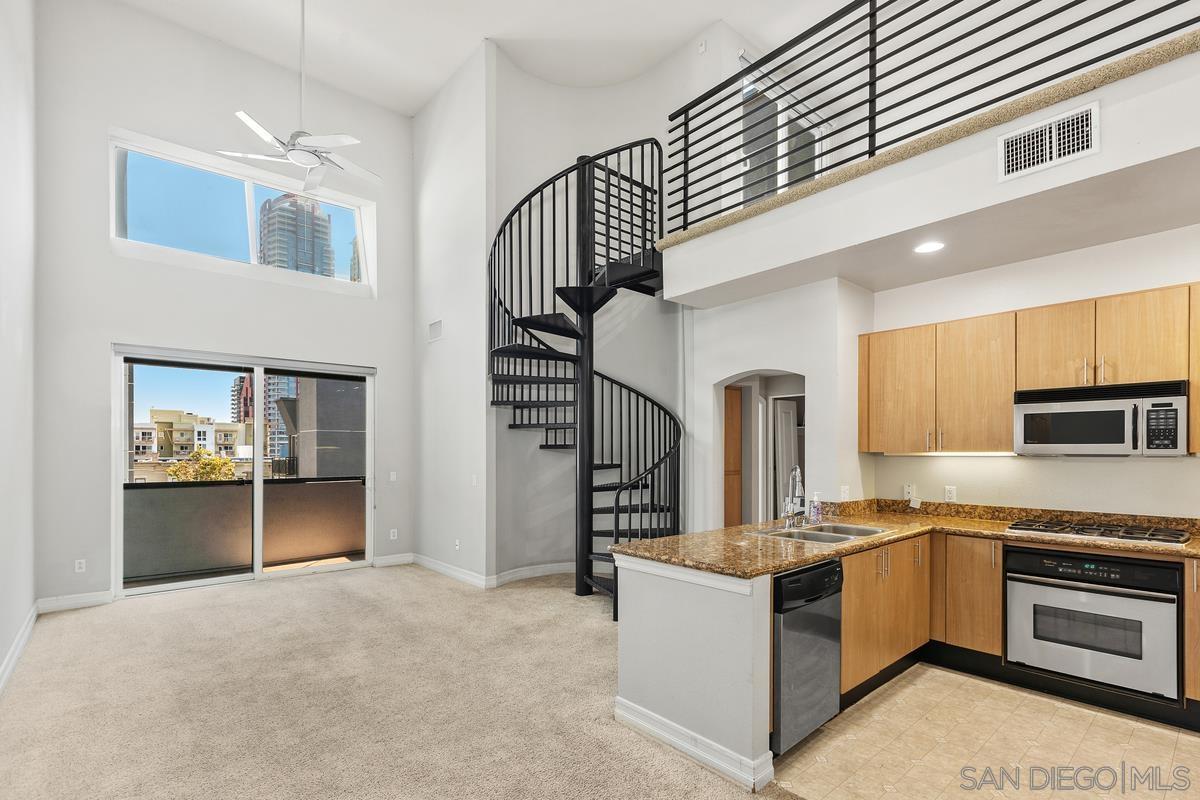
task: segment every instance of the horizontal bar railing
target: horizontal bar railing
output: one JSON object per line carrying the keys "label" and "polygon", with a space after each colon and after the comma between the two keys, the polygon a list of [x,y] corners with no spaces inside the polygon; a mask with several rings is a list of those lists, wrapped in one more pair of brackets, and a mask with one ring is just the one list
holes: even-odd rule
{"label": "horizontal bar railing", "polygon": [[855,0],[670,114],[666,179],[666,230],[673,233],[740,209],[835,170],[1092,67],[1200,25],[1200,0],[1091,0]]}

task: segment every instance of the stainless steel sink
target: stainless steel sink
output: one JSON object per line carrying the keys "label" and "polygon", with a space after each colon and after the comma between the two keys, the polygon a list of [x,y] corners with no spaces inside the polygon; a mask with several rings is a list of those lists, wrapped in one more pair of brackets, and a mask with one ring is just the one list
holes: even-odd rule
{"label": "stainless steel sink", "polygon": [[850,524],[832,523],[824,523],[816,525],[803,526],[801,530],[837,535],[850,538],[869,536],[884,532],[886,528]]}

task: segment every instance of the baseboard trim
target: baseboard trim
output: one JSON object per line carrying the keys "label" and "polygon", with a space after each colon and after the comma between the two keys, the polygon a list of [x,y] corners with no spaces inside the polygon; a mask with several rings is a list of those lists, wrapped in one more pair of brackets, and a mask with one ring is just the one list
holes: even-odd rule
{"label": "baseboard trim", "polygon": [[405,553],[375,556],[373,560],[373,566],[378,567],[385,567],[410,564],[414,563],[414,553]]}
{"label": "baseboard trim", "polygon": [[574,562],[557,562],[516,568],[504,571],[486,578],[486,588],[493,588],[517,581],[557,574],[573,573],[576,566]]}
{"label": "baseboard trim", "polygon": [[88,607],[106,604],[113,602],[113,594],[111,590],[59,596],[38,599],[36,604],[37,612],[41,614]]}
{"label": "baseboard trim", "polygon": [[484,575],[420,554],[414,554],[413,563],[443,575],[479,588],[486,588],[487,580]]}
{"label": "baseboard trim", "polygon": [[30,608],[26,618],[11,644],[3,660],[0,664],[0,693],[2,693],[31,635],[38,613],[37,605],[33,604]]}
{"label": "baseboard trim", "polygon": [[762,790],[773,778],[773,755],[769,750],[753,759],[744,757],[725,747],[618,696],[615,700],[614,715],[618,721],[666,744],[751,791]]}

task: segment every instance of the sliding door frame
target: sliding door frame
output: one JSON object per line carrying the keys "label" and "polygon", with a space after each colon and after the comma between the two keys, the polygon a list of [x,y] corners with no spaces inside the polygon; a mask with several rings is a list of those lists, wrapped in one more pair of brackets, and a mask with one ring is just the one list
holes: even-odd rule
{"label": "sliding door frame", "polygon": [[[136,345],[117,343],[112,347],[111,442],[111,553],[110,576],[113,600],[125,597],[228,583],[268,579],[373,566],[375,547],[375,367],[368,367]],[[128,406],[125,381],[125,363],[127,358],[144,359],[201,367],[226,367],[232,370],[252,369],[254,395],[253,534],[253,562],[251,571],[243,574],[174,582],[129,589],[124,588],[124,486],[126,474]],[[264,478],[263,471],[265,406],[261,400],[265,395],[265,372],[267,368],[339,376],[362,377],[365,381],[365,426],[364,557],[361,561],[264,572],[262,563]]]}

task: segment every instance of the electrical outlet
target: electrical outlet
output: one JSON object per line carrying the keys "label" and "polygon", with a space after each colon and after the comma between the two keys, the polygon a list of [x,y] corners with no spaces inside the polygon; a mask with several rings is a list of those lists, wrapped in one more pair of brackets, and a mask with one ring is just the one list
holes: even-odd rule
{"label": "electrical outlet", "polygon": [[707,40],[701,40],[698,45],[698,50],[699,54],[704,54],[707,49]]}
{"label": "electrical outlet", "polygon": [[908,500],[912,500],[916,495],[916,488],[915,484],[905,484],[903,490],[903,499]]}
{"label": "electrical outlet", "polygon": [[74,573],[84,573],[86,570],[86,559],[78,559],[74,561]]}
{"label": "electrical outlet", "polygon": [[850,490],[848,484],[840,486],[839,498],[841,502],[846,502],[850,500]]}
{"label": "electrical outlet", "polygon": [[944,496],[945,502],[952,503],[957,502],[957,491],[956,486],[946,485],[944,488]]}
{"label": "electrical outlet", "polygon": [[478,487],[478,479],[477,474],[471,474],[471,483],[472,487]]}
{"label": "electrical outlet", "polygon": [[389,478],[390,482],[396,482],[398,477],[398,473],[392,470],[389,474]]}
{"label": "electrical outlet", "polygon": [[398,529],[389,529],[389,540],[398,540]]}
{"label": "electrical outlet", "polygon": [[461,544],[459,539],[455,539],[455,549],[456,551],[460,550]]}

